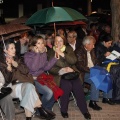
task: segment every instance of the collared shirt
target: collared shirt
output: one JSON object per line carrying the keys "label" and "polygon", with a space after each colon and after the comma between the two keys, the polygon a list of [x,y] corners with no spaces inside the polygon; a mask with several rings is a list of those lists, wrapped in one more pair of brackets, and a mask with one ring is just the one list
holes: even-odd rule
{"label": "collared shirt", "polygon": [[88,64],[89,69],[90,68],[94,66],[94,65],[92,61],[90,51],[87,51]]}
{"label": "collared shirt", "polygon": [[76,40],[74,44],[74,45],[69,43],[69,45],[73,48],[73,52],[76,48]]}

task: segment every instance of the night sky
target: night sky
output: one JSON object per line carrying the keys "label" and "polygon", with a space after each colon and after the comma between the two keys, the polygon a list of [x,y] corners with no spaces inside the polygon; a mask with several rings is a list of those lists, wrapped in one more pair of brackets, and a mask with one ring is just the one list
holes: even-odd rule
{"label": "night sky", "polygon": [[[24,12],[25,10],[24,14],[28,14],[36,12],[37,8],[36,5],[37,3],[41,3],[43,4],[43,8],[49,6],[49,7],[51,6],[51,2],[52,0],[8,0],[4,0],[3,8],[4,10],[4,16],[7,17],[13,17],[18,16],[18,3],[23,3],[24,5]],[[87,13],[87,0],[54,0],[52,1],[54,1],[54,6],[59,6],[63,7],[61,6],[69,7],[73,8],[79,11],[80,8],[81,9],[83,10],[79,12],[83,13],[85,16]],[[91,0],[93,1],[92,4],[92,10],[94,11],[98,9],[99,8],[101,8],[105,10],[110,10],[110,0]]]}

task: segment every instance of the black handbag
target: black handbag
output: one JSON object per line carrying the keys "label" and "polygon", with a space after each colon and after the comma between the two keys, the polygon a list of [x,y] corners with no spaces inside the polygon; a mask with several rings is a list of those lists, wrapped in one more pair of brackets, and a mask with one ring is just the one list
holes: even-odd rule
{"label": "black handbag", "polygon": [[0,100],[5,97],[12,92],[12,89],[9,87],[2,87],[1,90],[0,96]]}
{"label": "black handbag", "polygon": [[71,72],[63,74],[61,77],[61,79],[70,80],[74,80],[79,78],[79,72],[75,71],[76,72]]}

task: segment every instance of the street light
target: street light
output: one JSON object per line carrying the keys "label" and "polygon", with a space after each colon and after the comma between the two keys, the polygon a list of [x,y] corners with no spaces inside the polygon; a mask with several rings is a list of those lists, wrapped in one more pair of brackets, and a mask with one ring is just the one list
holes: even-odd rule
{"label": "street light", "polygon": [[0,16],[4,15],[3,14],[3,0],[0,0]]}
{"label": "street light", "polygon": [[0,24],[5,24],[5,19],[3,13],[3,0],[0,0]]}
{"label": "street light", "polygon": [[3,4],[3,0],[0,0],[0,4]]}

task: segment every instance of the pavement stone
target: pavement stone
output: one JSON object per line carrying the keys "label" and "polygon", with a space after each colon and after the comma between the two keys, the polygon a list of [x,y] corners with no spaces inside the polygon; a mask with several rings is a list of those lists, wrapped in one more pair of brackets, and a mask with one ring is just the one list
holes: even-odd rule
{"label": "pavement stone", "polygon": [[[98,105],[102,107],[102,110],[100,111],[96,111],[91,108],[88,107],[88,109],[90,113],[92,118],[91,120],[120,120],[120,104],[114,105],[105,104],[101,102],[102,101],[102,97],[101,96],[99,101],[98,104]],[[69,107],[68,111],[69,117],[68,119],[64,119],[61,115],[60,113],[60,109],[57,103],[55,103],[53,107],[53,111],[56,115],[56,118],[53,120],[85,120],[83,116],[77,106],[76,106],[74,101],[73,100],[69,102]],[[14,107],[16,108],[16,113],[23,112],[19,114],[16,114],[16,120],[26,120],[25,117],[24,110],[18,106]],[[34,120],[39,120],[41,119],[36,116],[35,116],[31,119]],[[89,101],[88,99],[87,104],[88,106]],[[0,118],[0,120],[2,120],[2,118]]]}

